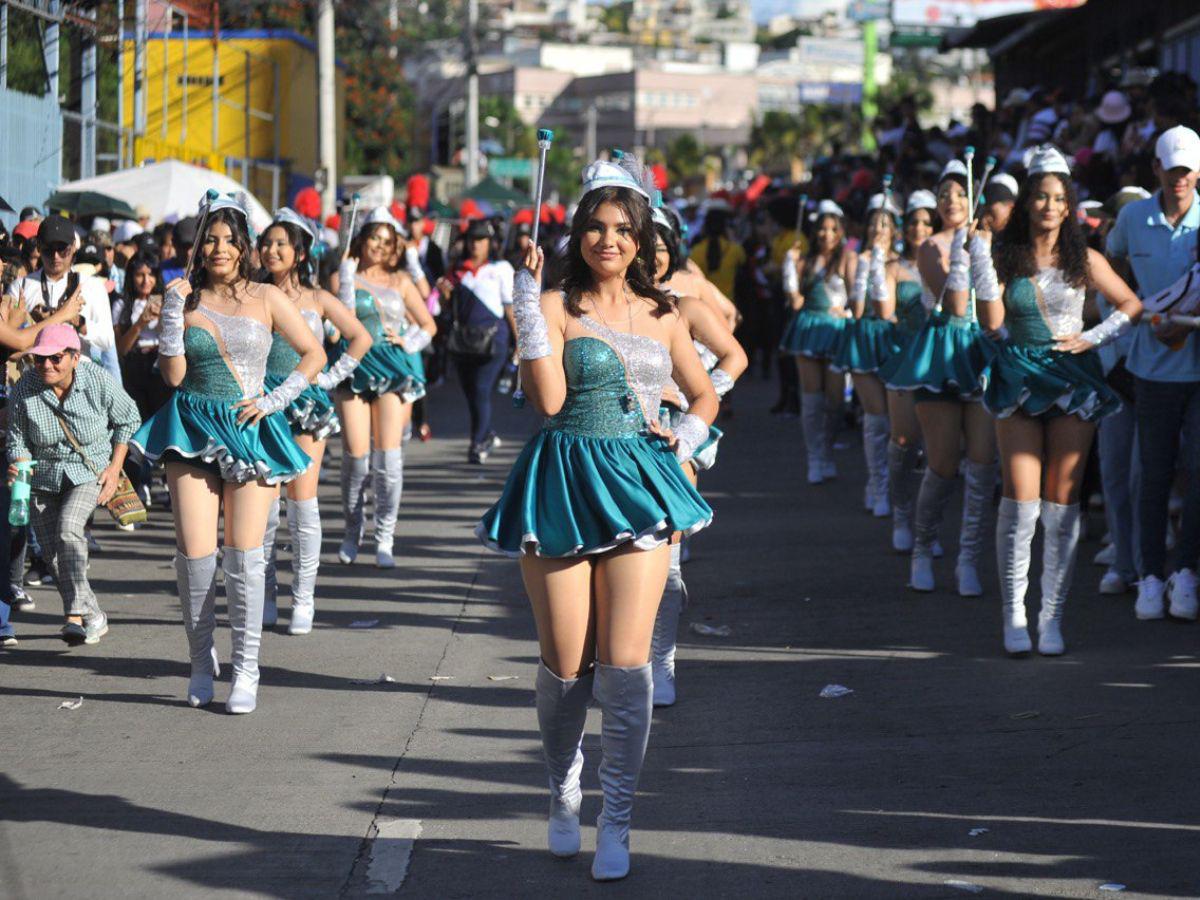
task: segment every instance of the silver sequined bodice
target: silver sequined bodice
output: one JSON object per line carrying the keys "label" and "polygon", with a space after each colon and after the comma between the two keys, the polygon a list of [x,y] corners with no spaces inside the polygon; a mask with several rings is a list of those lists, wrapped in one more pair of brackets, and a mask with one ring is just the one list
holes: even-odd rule
{"label": "silver sequined bodice", "polygon": [[826,291],[830,301],[831,308],[836,309],[841,309],[846,307],[848,299],[848,293],[846,284],[844,280],[840,275],[835,274],[825,278]]}
{"label": "silver sequined bodice", "polygon": [[301,314],[313,335],[320,345],[324,343],[325,337],[322,316],[314,310],[308,309],[301,309]]}
{"label": "silver sequined bodice", "polygon": [[250,316],[224,314],[203,306],[197,306],[196,311],[213,323],[221,338],[228,361],[240,383],[245,397],[253,397],[262,393],[266,364],[272,341],[271,331],[264,323]]}
{"label": "silver sequined bodice", "polygon": [[655,421],[664,387],[669,380],[673,369],[669,348],[653,338],[614,330],[584,314],[578,319],[586,328],[595,333],[612,346],[621,357],[626,369],[626,376],[630,387],[637,396],[647,421]]}
{"label": "silver sequined bodice", "polygon": [[407,325],[406,314],[406,308],[403,296],[400,291],[386,286],[375,284],[359,277],[357,281],[360,286],[371,294],[376,300],[384,325],[394,332],[399,333],[403,331]]}
{"label": "silver sequined bodice", "polygon": [[1039,271],[1034,280],[1041,296],[1043,312],[1052,335],[1058,336],[1076,334],[1083,330],[1083,309],[1086,290],[1080,287],[1074,287],[1067,283],[1061,271],[1054,266]]}

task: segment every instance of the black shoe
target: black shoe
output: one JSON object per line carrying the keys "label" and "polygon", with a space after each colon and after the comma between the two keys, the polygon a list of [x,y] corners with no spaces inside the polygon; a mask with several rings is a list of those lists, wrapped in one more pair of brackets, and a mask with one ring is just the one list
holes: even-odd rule
{"label": "black shoe", "polygon": [[54,584],[54,578],[49,572],[44,562],[35,558],[32,562],[26,576],[25,583],[31,586],[49,586]]}

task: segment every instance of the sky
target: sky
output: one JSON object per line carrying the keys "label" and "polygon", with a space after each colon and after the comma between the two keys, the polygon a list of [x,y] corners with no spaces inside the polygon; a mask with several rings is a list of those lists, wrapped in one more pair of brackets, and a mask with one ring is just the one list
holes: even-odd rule
{"label": "sky", "polygon": [[765,23],[774,15],[789,14],[801,16],[806,18],[818,16],[827,9],[844,10],[847,5],[847,0],[751,0],[756,20],[761,23]]}

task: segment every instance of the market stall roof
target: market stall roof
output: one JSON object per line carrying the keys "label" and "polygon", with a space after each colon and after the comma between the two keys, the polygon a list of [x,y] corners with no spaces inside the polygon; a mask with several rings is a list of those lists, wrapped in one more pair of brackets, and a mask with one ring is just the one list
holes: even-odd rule
{"label": "market stall roof", "polygon": [[992,55],[1003,52],[1015,43],[1026,39],[1037,32],[1058,22],[1064,17],[1076,12],[1077,8],[1054,10],[1041,10],[983,19],[970,28],[948,30],[943,40],[942,49],[947,50],[965,47],[986,48]]}
{"label": "market stall roof", "polygon": [[508,188],[490,176],[486,176],[462,195],[463,199],[471,199],[492,204],[528,204],[530,200],[529,196],[525,193]]}

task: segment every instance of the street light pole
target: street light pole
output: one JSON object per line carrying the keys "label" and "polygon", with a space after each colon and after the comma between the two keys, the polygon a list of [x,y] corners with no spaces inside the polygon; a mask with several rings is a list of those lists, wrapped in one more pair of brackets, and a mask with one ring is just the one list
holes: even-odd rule
{"label": "street light pole", "polygon": [[322,203],[323,217],[334,213],[336,201],[337,167],[335,123],[335,86],[334,79],[335,57],[333,0],[317,0],[318,86],[318,147],[319,165],[324,177],[322,188]]}
{"label": "street light pole", "polygon": [[478,129],[479,107],[478,63],[478,0],[468,0],[467,44],[466,124],[466,153],[464,177],[464,186],[469,189],[479,181],[479,133]]}

